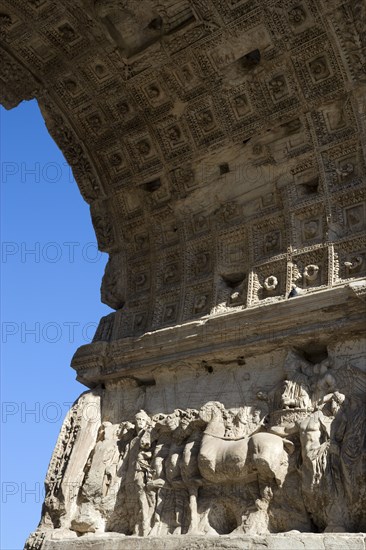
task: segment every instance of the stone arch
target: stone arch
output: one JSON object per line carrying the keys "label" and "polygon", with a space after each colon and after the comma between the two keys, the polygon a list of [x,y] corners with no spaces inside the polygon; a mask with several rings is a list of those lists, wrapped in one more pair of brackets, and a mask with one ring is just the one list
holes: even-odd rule
{"label": "stone arch", "polygon": [[[176,402],[192,367],[197,376],[192,398],[199,411],[205,393],[208,401],[222,401],[234,419],[233,395],[226,392],[227,383],[242,375],[234,393],[245,397],[255,386],[253,360],[246,370],[245,355],[261,358],[258,363],[280,381],[280,357],[288,346],[304,349],[314,341],[329,352],[335,326],[341,326],[343,336],[361,332],[366,265],[365,118],[365,35],[366,9],[362,0],[346,5],[339,2],[210,0],[106,1],[0,0],[1,64],[1,102],[10,109],[24,99],[37,98],[50,132],[72,167],[81,192],[88,204],[100,249],[110,254],[102,286],[102,300],[117,311],[102,318],[93,343],[78,350],[72,362],[80,381],[92,387],[102,384],[101,394],[119,396],[119,379],[133,381],[128,393],[135,397],[122,422],[133,420],[133,407],[157,391],[163,411],[171,412],[166,390],[173,371]],[[190,494],[191,516],[197,516],[197,493]],[[271,404],[271,393],[258,389],[256,397]],[[140,506],[144,502],[143,470],[139,471]],[[226,513],[224,532],[233,525],[230,511]],[[234,370],[232,377],[225,377],[225,368]]]}

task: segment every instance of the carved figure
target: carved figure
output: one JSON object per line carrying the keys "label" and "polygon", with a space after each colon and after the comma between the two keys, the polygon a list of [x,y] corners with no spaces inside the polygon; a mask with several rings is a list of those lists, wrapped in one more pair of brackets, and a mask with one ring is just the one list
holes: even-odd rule
{"label": "carved figure", "polygon": [[[218,401],[210,401],[198,409],[176,409],[169,413],[148,414],[141,409],[135,416],[133,422],[124,421],[119,425],[104,421],[98,430],[96,443],[84,465],[84,475],[67,526],[78,534],[116,530],[127,535],[162,536],[169,534],[244,533],[268,533],[290,528],[310,529],[310,519],[317,529],[336,532],[363,528],[366,519],[364,512],[366,501],[364,491],[366,411],[364,405],[366,390],[366,375],[355,367],[336,368],[331,355],[314,364],[295,350],[289,350],[284,363],[285,379],[269,391],[259,390],[254,393],[258,402],[229,409]],[[287,506],[293,506],[296,519],[286,517]],[[57,503],[56,475],[51,499]],[[72,453],[72,445],[63,455],[68,461]],[[69,513],[67,503],[58,511]],[[52,514],[59,510],[53,505]],[[47,501],[50,510],[51,496]]]}
{"label": "carved figure", "polygon": [[150,433],[153,426],[150,417],[143,411],[139,411],[135,416],[135,430],[136,434],[128,446],[127,462],[124,475],[126,490],[131,493],[129,497],[130,504],[135,504],[136,507],[133,516],[135,519],[133,530],[134,534],[143,536],[149,534],[151,527],[151,517],[154,507],[151,497],[146,491],[147,482],[151,478],[152,472],[150,462],[152,454],[150,449],[151,443]]}
{"label": "carved figure", "polygon": [[297,354],[296,352],[289,352],[285,362],[285,371],[287,371],[287,375],[285,380],[281,386],[280,402],[277,404],[277,408],[286,409],[297,409],[312,410],[311,391],[309,374],[312,374],[311,365]]}
{"label": "carved figure", "polygon": [[106,421],[102,425],[99,430],[96,445],[84,469],[84,480],[79,495],[81,503],[76,516],[71,523],[71,528],[79,533],[92,532],[99,531],[104,529],[105,520],[104,516],[113,509],[114,500],[119,487],[120,479],[117,478],[117,471],[119,459],[119,452],[116,443],[120,427],[111,423]]}
{"label": "carved figure", "polygon": [[340,511],[335,519],[331,517],[334,524],[332,530],[344,530],[355,529],[357,525],[366,525],[365,511],[366,497],[364,493],[364,485],[366,461],[365,455],[366,445],[365,437],[366,431],[366,409],[364,399],[359,399],[356,394],[337,401],[338,410],[332,428],[332,465],[336,480],[337,496],[339,500],[343,500],[343,505],[339,506]]}
{"label": "carved figure", "polygon": [[[334,482],[332,478],[336,475],[339,479],[339,469],[338,460],[334,460],[334,456],[339,454],[335,449],[331,437],[331,427],[334,420],[344,399],[344,395],[336,392],[326,396],[319,407],[303,418],[299,417],[296,421],[282,426],[271,427],[271,432],[283,436],[299,433],[301,449],[301,459],[300,470],[302,493],[305,505],[314,522],[323,528],[334,531],[344,530],[338,525],[334,526],[334,518],[330,520],[331,515],[329,511],[337,508]],[[335,465],[338,471],[334,473]],[[331,473],[331,466],[334,471]]]}
{"label": "carved figure", "polygon": [[192,534],[199,532],[198,527],[198,514],[197,510],[198,488],[203,485],[198,463],[198,458],[201,446],[203,424],[198,411],[190,410],[182,416],[180,424],[181,429],[186,438],[181,463],[181,474],[183,482],[188,489],[189,495],[190,523],[188,532]]}
{"label": "carved figure", "polygon": [[[225,437],[224,408],[221,403],[213,402],[207,404],[201,412],[202,419],[209,417],[208,423],[204,433],[198,459],[199,470],[204,478],[214,483],[240,481],[248,479],[254,474],[264,480],[269,481],[274,478],[280,486],[284,482],[287,464],[287,454],[284,446],[287,442],[288,448],[292,449],[293,444],[273,434],[262,432],[236,437]],[[257,424],[259,430],[261,425]]]}

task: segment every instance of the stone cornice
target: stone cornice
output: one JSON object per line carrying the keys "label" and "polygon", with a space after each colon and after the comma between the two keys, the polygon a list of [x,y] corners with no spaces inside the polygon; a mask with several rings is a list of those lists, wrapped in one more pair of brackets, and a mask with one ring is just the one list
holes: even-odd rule
{"label": "stone cornice", "polygon": [[[366,319],[364,303],[359,299],[356,292],[362,285],[358,282],[345,287],[338,287],[264,306],[217,316],[190,323],[145,334],[137,338],[126,338],[109,343],[105,342],[97,342],[80,347],[73,357],[72,366],[77,372],[78,380],[88,386],[95,386],[110,378],[133,376],[144,378],[145,373],[163,365],[172,367],[191,362],[196,364],[203,360],[214,362],[219,357],[221,363],[239,361],[257,353],[265,353],[282,348],[306,346],[309,342],[334,342],[364,333],[366,324]],[[338,333],[333,333],[336,324]]]}

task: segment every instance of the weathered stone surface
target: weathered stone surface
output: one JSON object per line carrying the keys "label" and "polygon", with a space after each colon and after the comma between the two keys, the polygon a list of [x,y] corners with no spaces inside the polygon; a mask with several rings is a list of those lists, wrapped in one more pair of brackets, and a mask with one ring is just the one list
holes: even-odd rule
{"label": "weathered stone surface", "polygon": [[[249,308],[236,312],[208,317],[192,322],[147,333],[136,337],[107,342],[102,340],[97,332],[93,343],[78,349],[72,361],[72,365],[82,383],[92,387],[109,378],[130,375],[135,376],[138,371],[142,377],[149,378],[149,371],[162,366],[179,368],[183,361],[186,366],[192,361],[204,361],[235,362],[240,357],[254,357],[258,354],[293,347],[305,350],[314,346],[332,346],[340,340],[350,338],[356,340],[364,336],[365,328],[365,306],[362,300],[364,287],[359,280],[357,283],[304,295],[280,303],[267,305],[265,311],[261,308]],[[338,327],[341,333],[337,332],[334,327]]]}
{"label": "weathered stone surface", "polygon": [[365,181],[366,7],[362,0],[280,0],[28,0],[0,0],[2,103],[9,109],[23,99],[37,98],[52,136],[65,154],[90,210],[100,250],[110,253],[101,289],[102,300],[115,310],[101,320],[93,342],[76,351],[72,364],[79,380],[91,389],[76,402],[66,419],[47,474],[45,503],[39,529],[28,541],[27,550],[66,548],[322,548],[364,548],[364,536],[340,534],[366,531],[366,363],[365,359],[366,193]]}
{"label": "weathered stone surface", "polygon": [[89,202],[100,249],[111,254],[102,285],[102,300],[118,311],[112,332],[104,322],[99,331],[103,339],[118,339],[195,319],[285,300],[293,286],[308,293],[335,286],[366,275],[364,159],[366,62],[364,48],[365,8],[363,0],[343,1],[211,0],[139,0],[15,1],[1,0],[0,29],[3,44],[1,70],[3,104],[10,108],[24,98],[37,97],[50,131],[69,161],[84,198]]}
{"label": "weathered stone surface", "polygon": [[339,534],[335,535],[325,534],[303,534],[292,533],[287,535],[248,536],[234,537],[236,536],[206,537],[191,536],[187,538],[177,537],[172,536],[164,539],[160,538],[152,538],[144,539],[132,537],[128,538],[112,534],[89,538],[84,538],[76,540],[69,539],[62,542],[58,541],[49,541],[44,545],[44,550],[58,550],[68,544],[68,550],[103,550],[107,548],[111,550],[228,550],[261,550],[265,549],[272,550],[365,550],[366,544],[365,535],[359,534]]}
{"label": "weathered stone surface", "polygon": [[[177,365],[130,369],[126,377],[105,377],[104,386],[85,394],[74,407],[74,416],[85,424],[81,430],[77,423],[71,433],[68,417],[57,447],[71,449],[63,458],[62,493],[48,490],[45,501],[45,511],[39,529],[47,539],[53,534],[63,538],[73,534],[82,538],[89,533],[114,532],[153,538],[176,535],[266,535],[271,533],[324,531],[337,533],[365,531],[365,474],[366,390],[365,339],[355,338],[329,342],[326,347],[315,341],[303,351],[288,348],[288,342],[274,350],[249,356],[219,357],[206,361],[194,359]],[[72,471],[83,473],[65,498]],[[321,544],[336,544],[337,535],[328,539],[314,538]],[[57,472],[52,461],[47,479],[57,478]],[[87,456],[85,436],[91,450]],[[91,403],[95,409],[89,419]]]}

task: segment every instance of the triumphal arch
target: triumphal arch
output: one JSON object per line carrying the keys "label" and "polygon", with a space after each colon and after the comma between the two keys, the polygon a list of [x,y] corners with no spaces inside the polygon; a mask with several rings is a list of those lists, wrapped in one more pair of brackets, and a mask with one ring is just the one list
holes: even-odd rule
{"label": "triumphal arch", "polygon": [[70,164],[82,195],[88,203],[100,250],[110,254],[101,289],[101,299],[114,311],[100,320],[93,342],[78,349],[72,361],[78,380],[87,387],[67,415],[49,466],[41,523],[26,543],[27,550],[247,549],[363,549],[366,526],[366,363],[365,358],[366,240],[366,3],[358,0],[0,0],[1,103],[11,109],[23,100],[37,98],[49,131]]}

